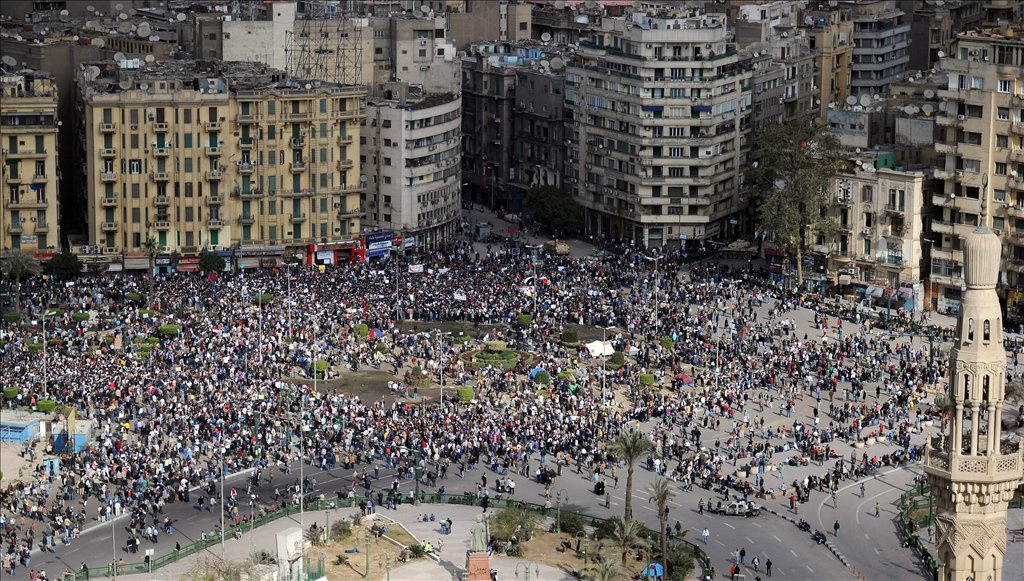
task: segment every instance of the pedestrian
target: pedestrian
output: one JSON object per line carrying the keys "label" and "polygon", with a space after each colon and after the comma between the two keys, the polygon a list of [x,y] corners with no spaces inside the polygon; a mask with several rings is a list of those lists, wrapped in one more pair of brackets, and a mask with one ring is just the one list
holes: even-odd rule
{"label": "pedestrian", "polygon": [[770,558],[768,558],[765,563],[766,569],[766,573],[768,577],[772,577],[772,562]]}
{"label": "pedestrian", "polygon": [[702,532],[702,538],[705,545],[707,545],[709,541],[710,535],[709,528],[705,527]]}
{"label": "pedestrian", "polygon": [[831,491],[831,493],[833,504],[834,509],[838,509],[838,499],[837,490],[833,488]]}
{"label": "pedestrian", "polygon": [[876,502],[875,509],[875,513],[874,515],[877,519],[880,515],[880,503]]}
{"label": "pedestrian", "polygon": [[865,484],[862,482],[860,485],[860,492],[861,498],[864,498],[865,496]]}
{"label": "pedestrian", "polygon": [[698,506],[698,514],[700,515],[704,514],[704,500],[702,497],[699,501]]}
{"label": "pedestrian", "polygon": [[759,571],[758,570],[760,563],[759,557],[755,556],[752,560],[752,565],[755,572],[755,573]]}
{"label": "pedestrian", "polygon": [[833,525],[834,533],[835,536],[838,536],[838,534],[840,527],[838,520],[836,520]]}
{"label": "pedestrian", "polygon": [[738,553],[739,557],[739,564],[742,565],[744,564],[746,553],[745,547],[744,547],[740,549]]}

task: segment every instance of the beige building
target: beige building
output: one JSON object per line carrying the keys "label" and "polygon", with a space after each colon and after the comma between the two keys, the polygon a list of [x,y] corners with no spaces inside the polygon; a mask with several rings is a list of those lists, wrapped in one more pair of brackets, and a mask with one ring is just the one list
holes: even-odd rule
{"label": "beige building", "polygon": [[201,251],[253,246],[273,247],[271,259],[278,259],[284,248],[295,254],[312,244],[351,242],[360,231],[359,170],[360,125],[365,115],[364,88],[290,79],[283,71],[252,63],[208,63],[178,61],[104,73],[85,67],[80,80],[87,159],[83,174],[88,186],[90,242],[109,254],[139,251],[151,235],[163,251],[176,251],[187,256]]}
{"label": "beige building", "polygon": [[451,92],[403,102],[371,99],[368,103],[362,166],[367,178],[363,207],[366,229],[374,228],[404,234],[406,247],[434,248],[456,234],[461,210],[461,124],[462,100],[459,93]]}
{"label": "beige building", "polygon": [[804,13],[804,25],[809,39],[810,47],[815,52],[816,58],[815,68],[816,82],[820,94],[818,108],[819,122],[826,122],[829,103],[843,104],[851,92],[851,66],[853,58],[853,23],[849,10],[845,9],[836,10],[811,10]]}
{"label": "beige building", "polygon": [[632,240],[649,246],[678,245],[681,240],[734,237],[746,228],[746,204],[741,198],[738,187],[743,170],[741,151],[750,122],[751,96],[751,71],[738,57],[725,14],[705,14],[681,9],[675,12],[661,11],[657,17],[640,11],[623,18],[603,18],[589,39],[581,43],[575,59],[567,68],[565,93],[571,117],[570,149],[566,170],[567,187],[586,210],[586,233],[603,237]]}
{"label": "beige building", "polygon": [[57,117],[58,98],[56,85],[46,73],[23,70],[16,74],[3,74],[0,78],[0,212],[0,248],[3,252],[19,249],[27,252],[53,253],[61,247],[59,224],[57,136],[59,128]]}
{"label": "beige building", "polygon": [[843,9],[849,10],[853,20],[853,58],[851,66],[851,94],[856,96],[888,93],[889,84],[902,79],[908,70],[909,52],[910,19],[902,8],[905,3],[894,0],[844,0],[838,4]]}
{"label": "beige building", "polygon": [[941,61],[941,68],[948,76],[946,89],[939,91],[939,97],[945,100],[936,120],[940,130],[935,149],[945,157],[936,176],[945,180],[944,193],[933,200],[936,218],[932,223],[933,239],[931,279],[939,310],[954,310],[960,307],[963,281],[963,256],[962,239],[979,224],[982,196],[989,201],[989,227],[1001,237],[1004,245],[1000,282],[1014,295],[1024,287],[1024,41],[1020,37],[1024,30],[1014,31],[1013,37],[1002,30],[967,34],[960,37],[952,53]]}

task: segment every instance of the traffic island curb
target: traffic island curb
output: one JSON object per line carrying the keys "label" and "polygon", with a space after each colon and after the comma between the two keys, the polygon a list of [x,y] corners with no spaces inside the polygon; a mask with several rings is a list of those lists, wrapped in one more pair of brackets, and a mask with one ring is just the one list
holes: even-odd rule
{"label": "traffic island curb", "polygon": [[[838,558],[843,565],[849,569],[853,570],[847,558],[838,549],[832,541],[826,540],[825,545],[832,554]],[[767,511],[776,516],[781,517],[789,521],[795,526],[797,525],[797,520],[787,514],[781,514],[769,507],[764,507]]]}

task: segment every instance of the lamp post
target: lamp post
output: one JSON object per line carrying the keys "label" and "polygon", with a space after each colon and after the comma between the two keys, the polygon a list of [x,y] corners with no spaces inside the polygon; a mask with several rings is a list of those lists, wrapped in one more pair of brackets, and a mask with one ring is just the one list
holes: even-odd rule
{"label": "lamp post", "polygon": [[539,568],[537,564],[532,562],[520,562],[516,564],[515,575],[518,580],[520,578],[520,574],[522,571],[522,577],[524,581],[530,581],[531,577],[531,573],[539,578]]}
{"label": "lamp post", "polygon": [[655,314],[654,324],[657,325],[658,323],[660,312],[660,272],[659,263],[664,257],[664,255],[658,256],[649,256],[641,254],[644,259],[655,263],[655,287],[654,292]]}
{"label": "lamp post", "polygon": [[567,502],[569,497],[567,492],[564,488],[560,489],[556,492],[556,526],[555,533],[557,534],[561,531],[560,526],[560,506],[563,501]]}

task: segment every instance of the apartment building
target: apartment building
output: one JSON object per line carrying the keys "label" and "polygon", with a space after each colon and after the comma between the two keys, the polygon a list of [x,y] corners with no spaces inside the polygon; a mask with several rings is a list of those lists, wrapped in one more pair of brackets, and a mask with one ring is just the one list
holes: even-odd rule
{"label": "apartment building", "polygon": [[895,308],[903,308],[912,298],[918,311],[923,307],[924,290],[922,284],[922,241],[927,173],[923,171],[905,171],[884,167],[892,157],[882,156],[854,156],[847,172],[842,173],[832,182],[836,199],[830,210],[840,230],[831,242],[818,238],[812,246],[819,258],[816,262],[824,273],[824,257],[827,261],[828,282],[836,282],[838,287],[854,284],[887,291],[888,295],[879,294],[876,299],[891,295],[901,300],[893,303]]}
{"label": "apartment building", "polygon": [[[513,109],[513,166],[511,170],[510,185],[513,209],[518,209],[527,192],[534,188],[546,186],[564,188],[563,178],[568,148],[565,120],[565,75],[564,64],[567,58],[556,54],[545,54],[548,58],[529,66],[520,67],[517,71],[517,79]],[[545,60],[549,65],[542,66]]]}
{"label": "apartment building", "polygon": [[447,36],[446,24],[443,17],[419,15],[411,14],[394,14],[384,17],[374,17],[370,19],[373,35],[373,69],[371,94],[379,97],[398,98],[395,94],[388,95],[390,82],[420,87],[425,94],[446,94],[458,89],[461,76],[461,63],[455,46]]}
{"label": "apartment building", "polygon": [[392,232],[403,236],[405,247],[434,248],[453,237],[457,232],[461,209],[461,122],[462,98],[458,92],[397,100],[369,99],[367,106],[367,117],[363,135],[362,167],[367,179],[362,208],[368,229]]}
{"label": "apartment building", "polygon": [[938,93],[945,103],[936,120],[940,128],[936,149],[944,158],[943,169],[935,175],[945,180],[944,194],[933,197],[936,218],[932,222],[933,240],[931,278],[939,310],[955,310],[959,305],[963,280],[962,239],[979,223],[983,198],[987,203],[988,224],[1004,241],[1002,282],[1010,289],[1024,288],[1024,50],[1023,29],[1008,27],[967,33],[959,37],[950,55],[940,61],[941,70],[947,74],[947,86]]}
{"label": "apartment building", "polygon": [[0,177],[0,251],[17,250],[46,254],[55,252],[62,246],[59,227],[58,168],[57,144],[59,125],[57,118],[58,99],[56,86],[49,74],[30,70],[23,70],[15,74],[3,74],[0,78]]}
{"label": "apartment building", "polygon": [[816,54],[815,71],[816,85],[819,89],[818,117],[821,122],[827,121],[829,103],[842,104],[851,93],[851,85],[853,53],[853,22],[849,9],[831,9],[820,4],[804,12],[804,27],[807,33],[810,47]]}
{"label": "apartment building", "polygon": [[586,230],[589,234],[616,239],[627,239],[652,247],[710,238],[729,239],[749,228],[747,207],[738,190],[743,169],[741,149],[750,125],[751,93],[751,69],[736,53],[726,15],[689,9],[662,9],[655,12],[635,12],[627,17],[602,19],[588,40],[583,41],[566,75],[566,101],[571,119],[570,150],[565,179],[574,196],[586,208]]}
{"label": "apartment building", "polygon": [[240,261],[240,267],[279,263],[285,251],[301,256],[310,245],[336,242],[352,244],[360,229],[359,193],[361,189],[358,170],[360,125],[365,115],[364,88],[288,78],[285,72],[254,63],[214,63],[194,61],[176,61],[125,68],[84,67],[79,80],[86,159],[83,176],[89,191],[89,243],[107,254],[140,251],[150,236],[163,251],[193,256],[204,249],[265,248],[267,256]]}
{"label": "apartment building", "polygon": [[467,178],[471,199],[475,202],[485,204],[492,208],[513,208],[508,189],[508,182],[512,175],[513,162],[512,123],[516,93],[516,71],[514,67],[504,65],[502,56],[496,53],[502,45],[477,44],[462,58],[463,128],[463,173]]}
{"label": "apartment building", "polygon": [[896,0],[849,0],[839,2],[839,7],[849,10],[853,20],[853,59],[851,67],[851,94],[855,96],[885,94],[888,90],[889,84],[904,77],[908,69],[910,23],[907,15]]}
{"label": "apartment building", "polygon": [[983,3],[972,0],[950,0],[940,3],[921,3],[914,8],[911,19],[910,46],[910,58],[909,65],[911,70],[927,71],[937,66],[940,59],[939,53],[949,53],[958,33],[973,29],[981,25],[984,18],[984,10]]}

